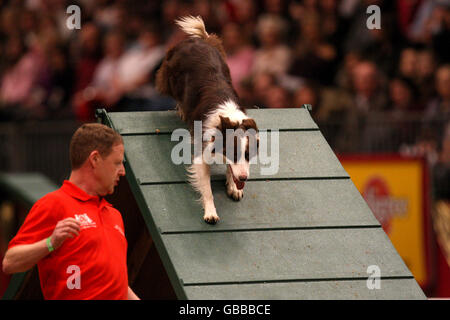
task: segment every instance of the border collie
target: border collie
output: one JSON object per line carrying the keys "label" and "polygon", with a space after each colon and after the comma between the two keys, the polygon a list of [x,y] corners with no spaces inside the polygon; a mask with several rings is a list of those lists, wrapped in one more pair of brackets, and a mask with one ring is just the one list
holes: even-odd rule
{"label": "border collie", "polygon": [[[201,17],[186,16],[175,21],[181,28],[190,37],[182,41],[168,51],[156,76],[156,86],[160,93],[171,96],[177,101],[177,110],[179,115],[189,126],[192,134],[195,121],[201,121],[202,129],[202,142],[203,150],[215,142],[214,137],[205,140],[205,133],[212,130],[216,130],[221,133],[223,139],[220,151],[214,144],[213,153],[224,160],[227,165],[226,180],[226,187],[228,196],[237,201],[242,200],[245,181],[249,178],[249,146],[256,140],[256,146],[250,149],[254,151],[258,146],[257,126],[254,120],[248,117],[244,108],[239,105],[239,98],[232,84],[229,69],[225,61],[226,57],[221,41],[216,35],[207,33]],[[204,210],[204,221],[214,225],[219,219],[214,203],[211,187],[210,168],[202,156],[194,156],[193,163],[188,169],[189,181],[195,190],[199,192],[201,196],[200,200]],[[240,129],[246,134],[227,139],[229,131],[235,131]],[[253,139],[246,132],[254,132]]]}

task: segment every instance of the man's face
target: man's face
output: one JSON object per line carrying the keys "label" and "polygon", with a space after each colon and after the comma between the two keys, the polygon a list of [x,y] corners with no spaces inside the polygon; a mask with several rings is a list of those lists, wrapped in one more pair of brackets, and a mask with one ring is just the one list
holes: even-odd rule
{"label": "man's face", "polygon": [[114,191],[114,187],[118,184],[120,177],[125,175],[125,169],[123,164],[124,156],[124,148],[123,144],[117,144],[112,147],[112,152],[108,156],[104,158],[100,157],[99,162],[97,169],[97,176],[99,185],[97,193],[101,196],[104,196],[108,194],[112,194]]}

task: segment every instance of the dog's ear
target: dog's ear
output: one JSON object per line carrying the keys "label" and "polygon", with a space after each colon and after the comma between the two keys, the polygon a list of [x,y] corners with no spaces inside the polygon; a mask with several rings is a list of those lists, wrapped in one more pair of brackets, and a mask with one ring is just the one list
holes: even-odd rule
{"label": "dog's ear", "polygon": [[258,129],[256,123],[253,119],[249,118],[248,119],[244,119],[242,122],[242,126],[246,129],[245,130],[251,129],[255,129],[253,130],[258,131]]}
{"label": "dog's ear", "polygon": [[231,121],[228,117],[219,116],[221,121],[219,127],[219,128],[221,131],[225,131],[227,129],[233,128],[233,125]]}

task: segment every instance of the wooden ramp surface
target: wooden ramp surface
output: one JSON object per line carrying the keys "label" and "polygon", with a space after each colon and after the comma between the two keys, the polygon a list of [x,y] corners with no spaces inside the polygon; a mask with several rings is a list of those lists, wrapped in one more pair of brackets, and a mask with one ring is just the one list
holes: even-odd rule
{"label": "wooden ramp surface", "polygon": [[[221,220],[213,227],[203,222],[201,205],[195,200],[199,197],[186,182],[186,166],[173,164],[170,157],[172,148],[179,142],[170,140],[173,130],[186,127],[173,111],[157,112],[109,113],[102,111],[97,113],[104,123],[116,129],[124,137],[127,177],[134,199],[138,205],[178,299],[425,299],[424,294],[339,162],[306,109],[280,109],[248,110],[249,115],[255,118],[260,130],[278,130],[280,139],[279,172],[272,176],[260,175],[260,165],[252,165],[250,179],[246,184],[243,201],[235,202],[226,196],[224,182],[224,165],[212,169],[212,184],[216,207]],[[367,288],[367,268],[372,265],[378,266],[381,273],[381,289]]]}

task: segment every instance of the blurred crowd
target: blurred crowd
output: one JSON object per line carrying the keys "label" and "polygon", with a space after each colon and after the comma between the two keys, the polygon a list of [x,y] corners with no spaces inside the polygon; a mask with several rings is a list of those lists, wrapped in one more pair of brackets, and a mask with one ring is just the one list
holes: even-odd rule
{"label": "blurred crowd", "polygon": [[[63,0],[0,0],[0,121],[17,121],[33,119],[76,119],[80,121],[92,121],[96,107],[119,111],[166,110],[174,107],[174,101],[157,93],[154,84],[155,74],[167,49],[186,37],[173,23],[176,18],[187,14],[203,16],[208,31],[222,36],[234,85],[244,105],[248,107],[269,108],[297,107],[311,103],[314,120],[327,129],[327,138],[335,151],[398,151],[414,154],[426,154],[432,164],[450,163],[450,0],[193,0],[189,1],[175,0],[158,1],[92,0],[67,1]],[[71,14],[66,12],[67,6],[77,4],[81,10],[81,28],[71,30],[66,23]],[[380,29],[369,29],[366,22],[373,13],[365,12],[370,4],[380,7]],[[392,139],[388,149],[384,146],[377,150],[377,144]],[[403,123],[409,119],[414,126],[413,131]]]}

